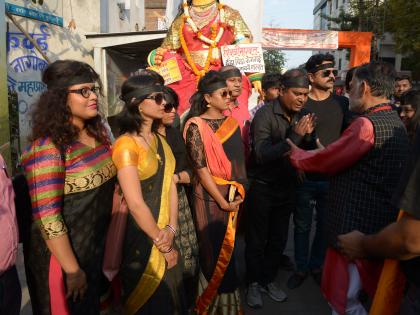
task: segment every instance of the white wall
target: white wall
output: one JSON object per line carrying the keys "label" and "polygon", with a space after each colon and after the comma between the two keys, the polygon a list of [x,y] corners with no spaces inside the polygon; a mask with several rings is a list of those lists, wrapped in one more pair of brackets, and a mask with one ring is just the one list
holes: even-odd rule
{"label": "white wall", "polygon": [[101,33],[111,33],[130,32],[138,30],[141,31],[145,25],[144,6],[144,0],[101,0]]}

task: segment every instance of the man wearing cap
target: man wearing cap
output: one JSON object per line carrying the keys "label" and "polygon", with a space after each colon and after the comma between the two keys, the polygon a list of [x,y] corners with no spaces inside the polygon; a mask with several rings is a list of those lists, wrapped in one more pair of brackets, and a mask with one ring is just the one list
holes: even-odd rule
{"label": "man wearing cap", "polygon": [[274,300],[280,302],[286,300],[286,295],[274,282],[287,240],[289,220],[295,204],[295,193],[297,182],[297,173],[285,156],[290,148],[285,139],[291,138],[295,144],[307,148],[315,148],[314,117],[303,108],[309,92],[309,81],[305,71],[301,69],[291,69],[284,74],[279,98],[271,101],[257,111],[251,125],[251,132],[252,146],[250,168],[248,173],[251,184],[246,206],[248,218],[248,224],[245,237],[246,243],[245,257],[246,257],[248,287],[247,298],[248,305],[255,308],[262,307],[263,303],[261,293],[266,293]]}
{"label": "man wearing cap", "polygon": [[[299,287],[310,273],[316,282],[320,285],[322,270],[322,266],[326,250],[326,243],[324,235],[324,218],[327,205],[327,197],[329,184],[327,176],[317,173],[305,173],[302,177],[304,178],[297,191],[297,204],[293,214],[294,226],[294,243],[296,271],[288,280],[287,284],[288,288],[293,289]],[[316,115],[316,133],[322,145],[326,146],[339,138],[348,117],[348,99],[342,96],[335,95],[330,92],[333,88],[337,72],[334,68],[334,57],[329,54],[318,54],[310,56],[305,66],[311,84],[311,88],[305,108]],[[315,202],[316,216],[316,231],[312,246],[310,246],[310,237],[313,215],[313,202]]]}

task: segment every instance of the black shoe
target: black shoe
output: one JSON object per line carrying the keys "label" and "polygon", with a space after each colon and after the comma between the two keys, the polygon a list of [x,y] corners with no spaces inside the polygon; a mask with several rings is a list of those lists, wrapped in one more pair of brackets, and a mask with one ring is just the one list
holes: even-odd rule
{"label": "black shoe", "polygon": [[293,271],[295,270],[294,265],[290,258],[286,255],[282,255],[280,259],[280,269],[287,271]]}
{"label": "black shoe", "polygon": [[321,269],[311,270],[311,275],[314,280],[318,285],[319,286],[321,286],[322,276],[322,271]]}
{"label": "black shoe", "polygon": [[287,287],[290,289],[294,289],[297,288],[302,285],[305,280],[307,276],[307,274],[305,273],[295,273],[288,279],[287,283]]}

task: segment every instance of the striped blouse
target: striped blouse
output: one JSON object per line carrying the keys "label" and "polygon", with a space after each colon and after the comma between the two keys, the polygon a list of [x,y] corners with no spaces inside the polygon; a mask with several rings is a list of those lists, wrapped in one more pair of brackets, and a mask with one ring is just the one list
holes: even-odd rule
{"label": "striped blouse", "polygon": [[69,194],[77,193],[87,191],[98,187],[116,175],[116,170],[111,158],[111,152],[109,146],[97,143],[95,149],[79,142],[74,143],[66,149],[63,155],[49,137],[37,140],[28,147],[22,155],[21,159],[21,163],[24,169],[28,184],[32,203],[32,212],[34,221],[39,225],[42,234],[45,239],[51,239],[67,233],[68,231],[62,216],[63,196]]}

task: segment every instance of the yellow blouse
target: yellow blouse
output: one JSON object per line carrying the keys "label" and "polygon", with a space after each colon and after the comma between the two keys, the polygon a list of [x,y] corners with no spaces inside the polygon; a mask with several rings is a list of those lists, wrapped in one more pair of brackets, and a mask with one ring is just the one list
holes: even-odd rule
{"label": "yellow blouse", "polygon": [[118,171],[125,166],[136,166],[137,168],[139,179],[144,180],[154,175],[158,169],[158,161],[156,156],[157,148],[157,140],[156,136],[152,143],[150,148],[144,148],[140,143],[135,140],[135,138],[128,135],[123,135],[118,138],[113,146],[112,159]]}

